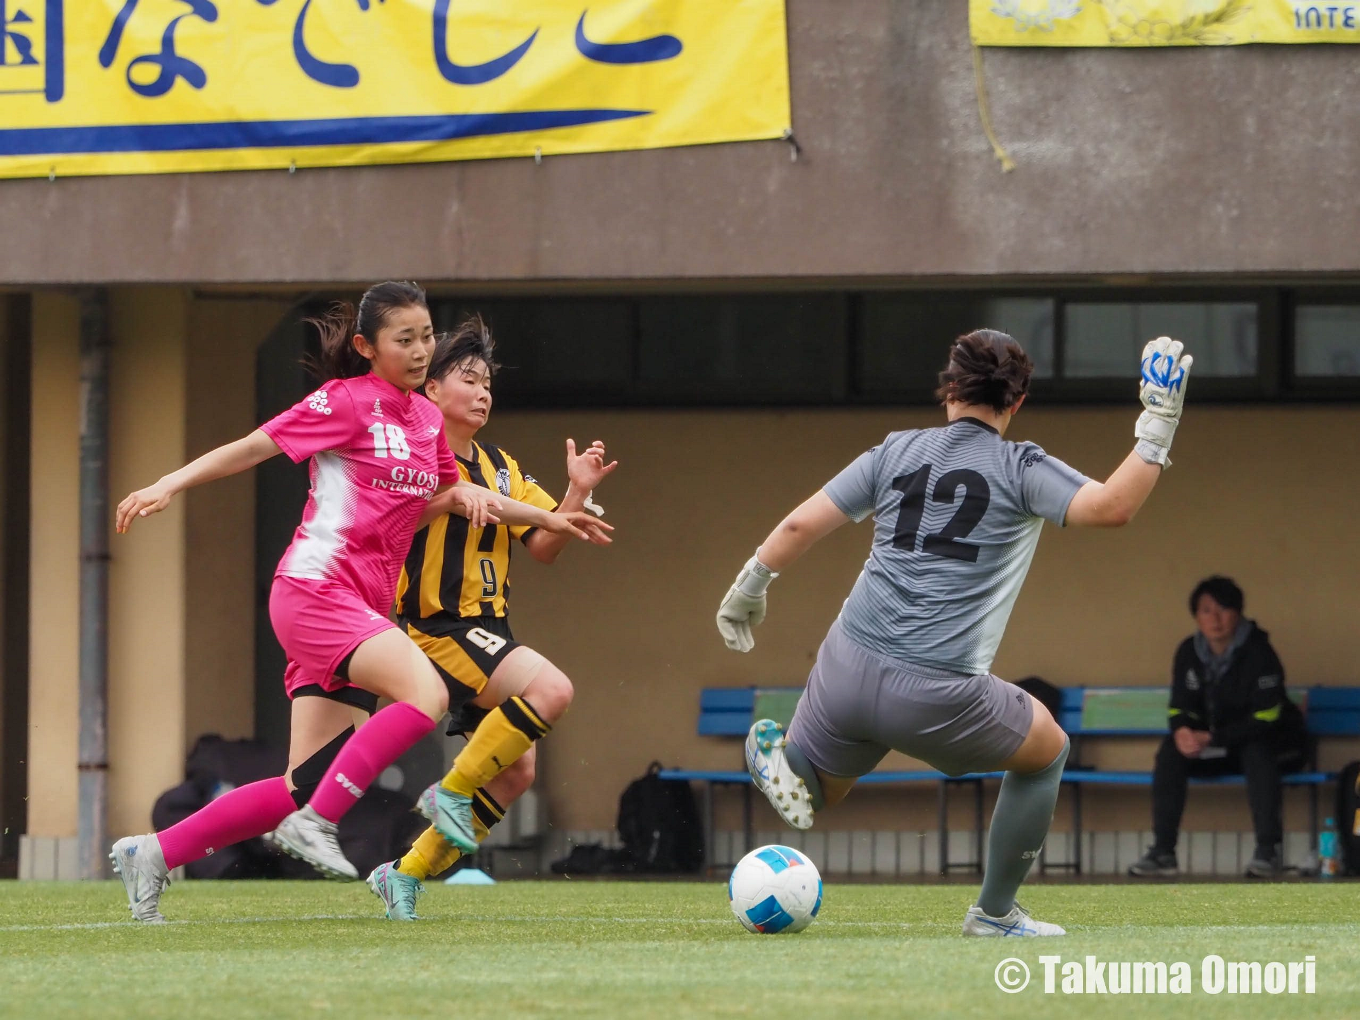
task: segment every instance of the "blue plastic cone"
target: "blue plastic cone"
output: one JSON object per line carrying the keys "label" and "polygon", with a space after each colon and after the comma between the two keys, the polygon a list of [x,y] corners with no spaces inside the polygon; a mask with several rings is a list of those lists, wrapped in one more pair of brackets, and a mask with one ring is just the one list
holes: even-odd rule
{"label": "blue plastic cone", "polygon": [[464,868],[457,871],[443,882],[446,884],[475,885],[493,885],[497,883],[491,876],[477,868]]}

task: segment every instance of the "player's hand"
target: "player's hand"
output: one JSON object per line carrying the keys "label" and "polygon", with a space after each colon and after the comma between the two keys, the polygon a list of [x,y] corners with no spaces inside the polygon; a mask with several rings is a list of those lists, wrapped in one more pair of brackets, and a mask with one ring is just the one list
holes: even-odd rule
{"label": "player's hand", "polygon": [[1187,354],[1182,356],[1183,344],[1168,337],[1160,337],[1146,343],[1140,363],[1141,373],[1140,398],[1148,413],[1167,419],[1178,420],[1181,414],[1188,375],[1193,365],[1193,358]]}
{"label": "player's hand", "polygon": [[748,652],[754,647],[752,628],[759,625],[765,617],[767,609],[766,595],[754,596],[745,594],[734,584],[724,597],[717,614],[717,626],[728,648],[735,651]]}
{"label": "player's hand", "polygon": [[721,602],[716,619],[719,631],[729,649],[746,653],[754,647],[752,628],[759,625],[765,617],[767,608],[766,591],[771,580],[779,575],[762,565],[754,555],[743,567]]}
{"label": "player's hand", "polygon": [[138,517],[147,517],[166,508],[175,493],[174,489],[162,479],[157,483],[129,494],[118,506],[116,512],[116,533],[126,533],[133,520]]}
{"label": "player's hand", "polygon": [[1176,748],[1184,757],[1193,758],[1199,753],[1200,747],[1194,731],[1187,727],[1178,727],[1174,732],[1173,739]]}
{"label": "player's hand", "polygon": [[567,438],[566,443],[566,460],[569,482],[579,490],[590,492],[604,480],[617,466],[617,461],[606,463],[605,445],[600,441],[595,441],[584,451],[578,455],[573,438]]}
{"label": "player's hand", "polygon": [[1140,398],[1145,409],[1137,421],[1135,435],[1140,444],[1140,455],[1150,462],[1168,466],[1170,447],[1181,415],[1188,378],[1194,359],[1188,354],[1183,355],[1183,343],[1168,337],[1160,337],[1146,343],[1141,360]]}
{"label": "player's hand", "polygon": [[501,508],[501,503],[495,499],[490,490],[477,486],[459,484],[447,491],[451,506],[449,511],[467,517],[470,527],[484,527],[488,524],[499,523],[499,518],[494,515],[494,511]]}
{"label": "player's hand", "polygon": [[614,530],[611,525],[604,523],[586,511],[559,511],[548,514],[550,521],[543,526],[543,530],[553,533],[569,535],[597,545],[612,544],[612,539],[608,533]]}

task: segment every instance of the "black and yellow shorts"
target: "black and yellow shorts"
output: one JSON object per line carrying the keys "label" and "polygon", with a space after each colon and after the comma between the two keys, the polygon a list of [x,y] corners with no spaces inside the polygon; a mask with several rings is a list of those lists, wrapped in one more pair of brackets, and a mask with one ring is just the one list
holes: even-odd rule
{"label": "black and yellow shorts", "polygon": [[439,616],[425,619],[400,618],[399,624],[428,657],[447,686],[449,694],[449,710],[453,719],[449,733],[469,732],[487,712],[469,703],[485,688],[494,669],[520,644],[513,638],[507,618],[490,616],[459,618]]}

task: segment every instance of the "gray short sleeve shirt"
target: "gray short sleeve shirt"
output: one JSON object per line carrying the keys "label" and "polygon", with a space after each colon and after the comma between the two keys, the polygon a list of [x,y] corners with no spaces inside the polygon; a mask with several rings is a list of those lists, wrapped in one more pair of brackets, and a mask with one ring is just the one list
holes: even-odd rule
{"label": "gray short sleeve shirt", "polygon": [[974,674],[989,672],[1012,608],[1030,566],[1044,519],[1062,525],[1072,498],[1090,479],[1032,443],[1005,442],[991,427],[973,418],[960,418],[943,427],[892,433],[879,445],[859,456],[823,487],[831,501],[856,523],[874,515],[874,538],[870,556],[841,613],[842,625],[853,640],[866,647],[920,665]]}

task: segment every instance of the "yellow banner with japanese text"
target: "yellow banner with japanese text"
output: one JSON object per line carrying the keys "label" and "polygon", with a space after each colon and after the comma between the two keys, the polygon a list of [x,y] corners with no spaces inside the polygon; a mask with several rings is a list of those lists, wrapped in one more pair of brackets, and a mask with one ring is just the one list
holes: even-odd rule
{"label": "yellow banner with japanese text", "polygon": [[617,0],[593,6],[581,0],[0,0],[0,178],[399,163],[647,148],[779,137],[791,126],[784,0]]}
{"label": "yellow banner with japanese text", "polygon": [[975,45],[1005,47],[1130,47],[1228,45],[1256,43],[1360,43],[1360,2],[1317,0],[970,0],[970,29]]}

